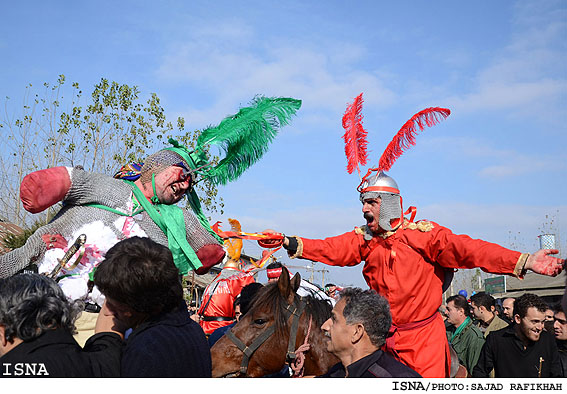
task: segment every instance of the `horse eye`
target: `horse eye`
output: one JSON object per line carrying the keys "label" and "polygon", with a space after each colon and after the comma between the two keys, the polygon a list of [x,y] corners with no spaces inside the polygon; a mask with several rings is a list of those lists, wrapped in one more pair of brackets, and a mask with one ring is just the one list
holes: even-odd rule
{"label": "horse eye", "polygon": [[255,318],[254,323],[258,325],[262,325],[266,323],[268,321],[264,319],[256,319]]}

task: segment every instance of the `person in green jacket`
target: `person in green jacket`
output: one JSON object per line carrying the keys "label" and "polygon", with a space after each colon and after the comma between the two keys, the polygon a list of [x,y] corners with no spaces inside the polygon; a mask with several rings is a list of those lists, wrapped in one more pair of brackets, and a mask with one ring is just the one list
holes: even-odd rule
{"label": "person in green jacket", "polygon": [[485,341],[483,334],[474,324],[470,316],[471,310],[466,298],[461,295],[455,295],[448,298],[446,303],[447,311],[447,321],[449,324],[447,328],[447,338],[450,344],[458,355],[460,364],[464,366],[470,375],[478,360],[483,345]]}

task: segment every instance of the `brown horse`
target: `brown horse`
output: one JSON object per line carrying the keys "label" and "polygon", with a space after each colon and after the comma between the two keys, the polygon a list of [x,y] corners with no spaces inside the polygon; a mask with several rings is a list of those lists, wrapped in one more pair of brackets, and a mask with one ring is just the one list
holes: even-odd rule
{"label": "brown horse", "polygon": [[270,283],[260,290],[250,309],[231,330],[215,343],[211,350],[213,368],[212,377],[260,377],[281,371],[285,364],[296,358],[295,351],[305,342],[306,334],[309,348],[304,354],[303,371],[304,375],[321,375],[340,360],[326,350],[327,341],[320,327],[331,315],[331,306],[328,302],[311,296],[299,297],[296,293],[301,279],[298,273],[290,280],[289,273],[284,266],[277,283]]}

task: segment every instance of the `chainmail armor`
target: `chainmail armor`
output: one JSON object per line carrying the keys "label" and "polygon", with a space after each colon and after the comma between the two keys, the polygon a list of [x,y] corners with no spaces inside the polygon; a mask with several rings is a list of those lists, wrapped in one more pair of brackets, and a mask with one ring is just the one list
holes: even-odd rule
{"label": "chainmail armor", "polygon": [[140,171],[140,179],[143,184],[152,182],[152,174],[158,174],[167,168],[178,163],[183,162],[187,169],[191,168],[181,156],[174,152],[169,150],[161,150],[151,155],[145,160],[143,165]]}
{"label": "chainmail armor", "polygon": [[[101,174],[90,173],[74,168],[71,173],[71,188],[63,200],[63,207],[49,224],[41,227],[30,237],[24,246],[0,256],[0,278],[5,278],[15,274],[32,263],[40,264],[47,249],[41,236],[45,234],[60,234],[70,242],[75,241],[70,239],[73,233],[85,225],[97,221],[102,221],[107,227],[112,229],[119,240],[126,238],[124,234],[112,224],[121,216],[96,207],[84,206],[84,204],[94,203],[104,205],[127,213],[127,205],[132,195],[132,190],[131,186],[120,180]],[[188,243],[196,252],[205,245],[218,243],[206,229],[202,227],[197,218],[189,211],[183,209]],[[134,216],[134,220],[147,235],[152,240],[167,247],[168,243],[166,235],[162,231],[153,221],[146,212]],[[88,244],[90,234],[86,234]]]}
{"label": "chainmail armor", "polygon": [[386,231],[392,231],[391,223],[390,221],[394,219],[400,219],[402,216],[402,211],[400,195],[380,192],[367,192],[360,195],[361,202],[367,199],[372,199],[381,198],[379,221],[379,226]]}

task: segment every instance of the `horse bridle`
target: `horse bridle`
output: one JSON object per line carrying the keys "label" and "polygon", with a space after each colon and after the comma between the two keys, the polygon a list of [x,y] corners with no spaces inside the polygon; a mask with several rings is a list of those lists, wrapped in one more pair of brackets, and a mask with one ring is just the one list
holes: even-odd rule
{"label": "horse bridle", "polygon": [[[275,323],[262,332],[259,336],[254,339],[250,345],[246,345],[233,333],[232,329],[226,332],[225,334],[243,353],[243,357],[240,369],[241,374],[246,375],[250,358],[255,351],[269,338],[274,334],[276,327]],[[295,350],[295,346],[300,317],[307,303],[300,298],[294,300],[293,304],[288,304],[283,312],[286,314],[286,320],[293,316],[290,332],[286,358],[286,363],[290,363],[294,361],[296,357]]]}

